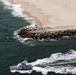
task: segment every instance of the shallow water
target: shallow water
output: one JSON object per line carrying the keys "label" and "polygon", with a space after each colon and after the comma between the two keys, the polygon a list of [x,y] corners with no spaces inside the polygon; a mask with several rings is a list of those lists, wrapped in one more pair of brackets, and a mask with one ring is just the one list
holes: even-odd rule
{"label": "shallow water", "polygon": [[[41,41],[35,41],[29,42],[31,41],[25,42],[25,44],[22,43],[16,39],[14,39],[14,31],[18,30],[18,29],[28,25],[29,24],[28,21],[27,21],[22,18],[13,16],[12,14],[11,16],[11,11],[7,9],[4,9],[4,6],[1,2],[0,4],[0,75],[24,75],[19,73],[14,73],[14,74],[10,72],[9,67],[9,66],[14,65],[18,63],[23,61],[26,57],[27,58],[29,62],[33,65],[38,65],[41,70],[41,72],[36,72],[39,71],[38,68],[34,68],[34,70],[36,70],[29,74],[31,75],[43,75],[40,73],[44,72],[44,71],[41,66],[43,66],[43,62],[44,63],[44,67],[49,65],[52,70],[50,68],[50,73],[49,71],[48,75],[59,75],[63,74],[64,75],[66,73],[68,75],[69,75],[67,71],[67,70],[69,70],[70,69],[70,71],[72,70],[75,71],[70,73],[74,75],[76,71],[76,58],[75,54],[76,48],[76,37],[66,38],[60,39],[62,40],[54,41],[45,41],[39,42]],[[58,72],[57,70],[63,71],[62,69],[63,67],[66,71],[66,72]],[[62,55],[58,55],[59,52]],[[50,62],[50,66],[48,62],[48,60]],[[72,68],[71,70],[70,68],[70,66],[72,66]],[[40,59],[37,61],[35,60]],[[45,59],[46,57],[47,59],[47,60]],[[62,57],[63,59],[63,60],[61,59]],[[58,66],[57,68],[55,67]],[[27,75],[28,75],[28,74],[24,74]],[[49,58],[50,56],[50,60]],[[53,69],[53,73],[52,71]],[[59,60],[56,60],[57,59]]]}

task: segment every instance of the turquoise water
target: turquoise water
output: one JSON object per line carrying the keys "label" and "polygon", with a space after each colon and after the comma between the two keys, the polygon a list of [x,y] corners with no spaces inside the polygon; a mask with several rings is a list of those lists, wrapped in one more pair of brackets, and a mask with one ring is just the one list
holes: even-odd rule
{"label": "turquoise water", "polygon": [[[24,44],[23,44],[16,39],[14,39],[14,35],[13,37],[14,31],[18,30],[18,29],[23,27],[29,24],[29,22],[23,19],[18,17],[13,17],[15,16],[11,15],[11,11],[7,9],[4,9],[4,5],[0,3],[0,75],[23,75],[23,74],[18,73],[14,73],[14,74],[10,72],[9,66],[14,65],[18,63],[23,61],[26,57],[30,63],[31,62],[38,60],[36,59],[41,59],[50,57],[52,54],[60,52],[63,53],[65,53],[69,51],[69,49],[73,49],[75,52],[76,48],[76,37],[66,38],[60,39],[62,40],[54,41],[42,41],[44,42],[37,41],[31,42],[27,42]],[[47,75],[61,75],[59,72],[58,74],[55,72],[51,72]],[[34,71],[35,72],[33,72],[29,75],[43,75],[40,73],[38,73]],[[74,66],[75,66],[76,63],[71,64]],[[24,74],[24,75],[28,75],[29,74]]]}

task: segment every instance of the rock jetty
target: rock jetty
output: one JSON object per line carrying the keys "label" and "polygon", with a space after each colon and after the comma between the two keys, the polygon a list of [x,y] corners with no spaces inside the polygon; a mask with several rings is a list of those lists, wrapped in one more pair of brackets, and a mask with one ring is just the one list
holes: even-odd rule
{"label": "rock jetty", "polygon": [[72,29],[68,30],[63,30],[51,31],[51,28],[47,27],[49,28],[23,28],[19,30],[18,35],[22,38],[31,38],[35,40],[39,40],[46,39],[48,40],[53,39],[57,39],[57,40],[62,38],[64,36],[75,36],[76,34],[76,30],[74,29],[73,31]]}

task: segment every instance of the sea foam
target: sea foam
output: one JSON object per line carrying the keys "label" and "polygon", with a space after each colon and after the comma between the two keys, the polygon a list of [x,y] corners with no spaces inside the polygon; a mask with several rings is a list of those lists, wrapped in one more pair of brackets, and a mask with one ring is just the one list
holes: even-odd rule
{"label": "sea foam", "polygon": [[26,16],[23,12],[24,12],[24,10],[21,6],[21,4],[14,4],[10,1],[12,0],[1,0],[5,6],[5,9],[10,9],[12,11],[11,14],[16,17],[21,17],[26,20],[28,20],[31,24],[28,26],[26,27],[32,27],[32,28],[36,27],[36,23],[32,17],[30,17]]}
{"label": "sea foam", "polygon": [[[76,63],[76,51],[72,50],[69,50],[68,52],[64,54],[62,53],[56,53],[52,54],[49,58],[39,59],[37,61],[30,63],[34,66],[33,69],[34,70],[37,72],[40,72],[45,75],[49,73],[47,72],[53,72],[62,74],[66,74],[70,73],[71,74],[76,74],[76,66],[71,64]],[[44,66],[44,67],[43,68],[43,66]]]}
{"label": "sea foam", "polygon": [[[26,72],[26,71],[22,73],[32,73],[32,71],[40,72],[44,75],[47,75],[49,71],[50,72],[53,72],[63,74],[76,74],[76,65],[74,65],[76,62],[76,51],[74,50],[69,50],[68,52],[64,54],[65,53],[58,52],[60,53],[54,53],[48,58],[38,59],[35,61],[28,64],[30,64],[34,67],[33,68],[31,72],[30,71]],[[21,73],[21,72],[20,71],[20,73]]]}
{"label": "sea foam", "polygon": [[[68,51],[66,54],[60,53],[56,53],[52,54],[49,58],[39,59],[37,61],[29,63],[33,66],[33,70],[37,72],[40,72],[45,75],[49,73],[47,72],[53,72],[63,74],[67,74],[68,73],[72,74],[76,74],[76,66],[75,65],[71,65],[72,63],[76,63],[76,51],[72,50]],[[2,1],[6,6],[4,7],[12,10],[12,15],[16,16],[17,17],[23,17],[25,19],[30,20],[26,17],[27,16],[23,14],[23,11],[25,10],[22,9],[20,4],[13,4],[8,1],[10,0],[2,0]],[[33,26],[34,28],[35,24],[33,22],[30,27]],[[17,36],[18,38],[20,37],[18,36]],[[20,40],[22,40],[21,38]],[[16,33],[15,34],[16,36]],[[42,67],[43,66],[45,67]]]}

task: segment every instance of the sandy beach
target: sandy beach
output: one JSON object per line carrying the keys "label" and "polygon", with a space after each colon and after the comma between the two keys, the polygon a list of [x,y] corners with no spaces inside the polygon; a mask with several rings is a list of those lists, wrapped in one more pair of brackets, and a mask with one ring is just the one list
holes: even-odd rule
{"label": "sandy beach", "polygon": [[33,17],[35,21],[37,24],[38,25],[42,27],[46,27],[57,28],[61,27],[59,28],[72,28],[76,29],[76,0],[14,0],[12,1],[16,4],[21,4],[23,9],[24,9],[26,15],[27,14],[29,16]]}

